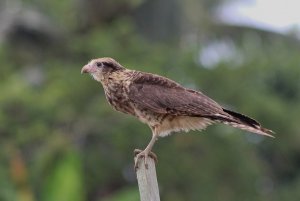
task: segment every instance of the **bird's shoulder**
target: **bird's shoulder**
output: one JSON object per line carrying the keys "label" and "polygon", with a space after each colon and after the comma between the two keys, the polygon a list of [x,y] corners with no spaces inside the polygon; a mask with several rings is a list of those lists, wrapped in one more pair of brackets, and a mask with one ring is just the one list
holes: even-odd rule
{"label": "bird's shoulder", "polygon": [[135,73],[133,73],[132,84],[137,85],[152,85],[164,87],[169,88],[185,89],[180,84],[166,77],[155,74],[144,72],[139,71],[135,71]]}

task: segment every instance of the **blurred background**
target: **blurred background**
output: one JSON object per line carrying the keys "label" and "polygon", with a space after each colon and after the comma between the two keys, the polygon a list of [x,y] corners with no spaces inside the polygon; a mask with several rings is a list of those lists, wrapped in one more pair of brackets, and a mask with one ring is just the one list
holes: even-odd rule
{"label": "blurred background", "polygon": [[218,201],[293,201],[300,200],[300,53],[299,28],[300,18],[295,1],[284,1],[268,2],[260,0],[98,0],[0,0],[0,201],[139,201],[138,187],[133,169],[133,149],[145,147],[151,138],[150,129],[133,118],[114,111],[108,106],[101,86],[89,76],[80,74],[81,67],[93,58],[108,56],[114,58],[128,68],[161,74],[177,81],[187,87],[200,90],[226,107],[249,115],[277,133],[275,139],[258,136],[223,125],[212,126],[204,131],[173,135],[159,140],[153,150],[158,156],[157,172],[162,200],[169,201]]}

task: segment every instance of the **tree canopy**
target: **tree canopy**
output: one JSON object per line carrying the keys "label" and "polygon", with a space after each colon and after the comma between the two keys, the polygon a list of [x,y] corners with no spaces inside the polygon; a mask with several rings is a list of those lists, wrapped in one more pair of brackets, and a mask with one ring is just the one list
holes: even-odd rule
{"label": "tree canopy", "polygon": [[300,200],[300,126],[299,122],[300,104],[300,42],[292,35],[284,35],[248,27],[228,25],[212,20],[216,9],[223,1],[134,0],[72,1],[47,0],[41,1],[33,0],[2,2],[0,25],[0,139],[0,200],[7,201],[69,201],[91,201],[140,200],[133,167],[133,149],[144,148],[151,137],[150,129],[133,118],[113,111],[106,102],[101,85],[80,73],[81,67],[93,58],[108,56],[116,59],[125,67],[163,75],[191,88],[200,90],[226,107],[254,117],[266,127],[276,131],[275,139],[266,138],[221,125],[215,125],[200,133],[176,134],[159,140],[153,150],[158,156],[157,171],[162,200],[179,201],[187,200],[258,201],[275,200]]}

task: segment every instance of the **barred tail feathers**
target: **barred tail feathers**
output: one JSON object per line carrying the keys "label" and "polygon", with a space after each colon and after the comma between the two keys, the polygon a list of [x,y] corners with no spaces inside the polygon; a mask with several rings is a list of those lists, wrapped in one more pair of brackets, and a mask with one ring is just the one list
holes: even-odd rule
{"label": "barred tail feathers", "polygon": [[220,115],[222,116],[215,116],[213,119],[225,124],[229,125],[233,127],[237,128],[261,135],[272,137],[275,137],[271,134],[275,133],[273,131],[262,127],[257,121],[253,119],[242,114],[238,113],[225,109],[223,109],[224,112],[228,114],[228,116],[226,115],[227,116]]}

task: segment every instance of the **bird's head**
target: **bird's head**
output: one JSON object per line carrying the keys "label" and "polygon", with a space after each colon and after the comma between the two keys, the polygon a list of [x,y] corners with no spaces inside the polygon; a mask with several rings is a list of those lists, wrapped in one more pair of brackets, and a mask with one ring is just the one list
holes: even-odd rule
{"label": "bird's head", "polygon": [[109,74],[115,71],[119,70],[124,69],[118,62],[111,58],[105,57],[103,58],[93,59],[81,69],[81,73],[88,73],[92,75],[95,80],[100,81],[106,77]]}

